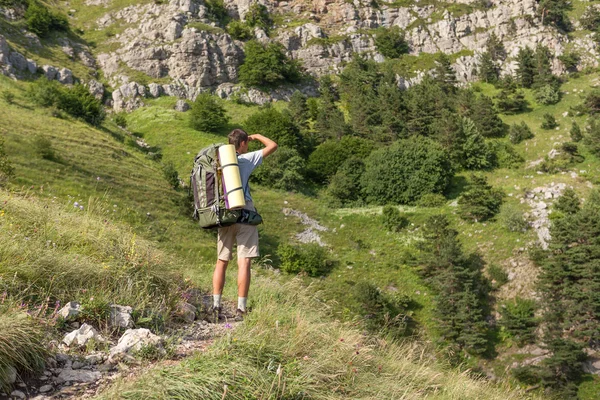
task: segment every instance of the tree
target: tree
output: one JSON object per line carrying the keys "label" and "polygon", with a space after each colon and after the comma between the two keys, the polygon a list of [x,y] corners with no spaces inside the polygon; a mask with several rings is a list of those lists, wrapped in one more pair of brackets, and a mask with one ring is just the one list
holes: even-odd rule
{"label": "tree", "polygon": [[579,142],[583,139],[583,135],[582,131],[580,127],[577,123],[573,121],[572,124],[570,131],[570,136],[572,141],[575,142]]}
{"label": "tree", "polygon": [[306,163],[303,157],[299,154],[297,150],[282,146],[272,155],[264,160],[262,167],[254,172],[251,176],[252,181],[277,189],[298,192],[305,186],[305,178],[303,173],[306,167]]}
{"label": "tree", "polygon": [[336,173],[332,176],[329,184],[327,188],[327,194],[340,202],[342,206],[352,204],[361,200],[361,177],[365,170],[364,158],[352,157],[347,159],[341,164]]}
{"label": "tree", "polygon": [[496,64],[490,52],[487,51],[482,54],[479,66],[479,70],[478,73],[479,79],[487,83],[491,83],[493,84],[497,82],[500,75],[500,68]]}
{"label": "tree", "polygon": [[38,35],[43,37],[48,35],[52,30],[65,31],[69,30],[68,20],[64,15],[50,12],[44,5],[35,1],[30,1],[24,16],[28,29]]}
{"label": "tree", "polygon": [[535,90],[534,95],[537,103],[543,105],[550,105],[558,103],[560,100],[560,92],[557,87],[550,84],[547,84],[542,86]]}
{"label": "tree", "polygon": [[586,8],[584,14],[580,17],[580,22],[583,28],[592,31],[597,31],[600,27],[600,9],[595,5],[591,5]]}
{"label": "tree", "polygon": [[492,32],[489,37],[486,43],[486,51],[490,56],[493,61],[504,61],[506,58],[506,50],[502,40],[493,32]]}
{"label": "tree", "polygon": [[245,50],[246,55],[244,62],[239,70],[239,81],[248,86],[274,86],[286,82],[297,82],[301,78],[300,63],[296,60],[290,60],[286,55],[284,51],[283,45],[277,42],[272,42],[264,46],[256,40],[252,40],[246,43]]}
{"label": "tree", "polygon": [[577,71],[577,67],[579,64],[581,60],[581,58],[580,54],[575,52],[571,51],[558,56],[558,58],[563,64],[566,70],[570,72],[575,72]]}
{"label": "tree", "polygon": [[330,139],[319,145],[309,156],[307,168],[314,181],[320,183],[325,183],[334,175],[345,161],[352,158],[357,158],[364,161],[372,151],[374,147],[373,142],[362,138],[349,136],[345,136],[340,139]]}
{"label": "tree", "polygon": [[276,142],[281,146],[297,150],[301,155],[305,155],[306,151],[305,144],[298,128],[289,113],[282,113],[272,107],[266,107],[248,117],[243,125],[248,134],[262,134],[270,138]]}
{"label": "tree", "polygon": [[409,53],[409,46],[405,38],[405,33],[397,25],[390,28],[381,28],[377,30],[375,38],[375,44],[378,52],[387,58],[399,58],[401,55]]}
{"label": "tree", "polygon": [[595,115],[600,113],[600,89],[593,89],[586,97],[584,104],[587,109],[591,115]]}
{"label": "tree", "polygon": [[462,129],[464,133],[465,139],[463,146],[463,152],[464,156],[463,163],[464,168],[468,170],[478,170],[487,169],[492,166],[492,157],[493,155],[482,136],[477,129],[474,122],[468,118],[463,118],[462,123]]}
{"label": "tree", "polygon": [[434,133],[432,128],[435,122],[439,121],[444,109],[451,110],[449,97],[434,78],[426,76],[421,83],[410,88],[406,94],[406,126],[409,134],[426,136],[430,136]]}
{"label": "tree", "polygon": [[474,122],[479,132],[486,138],[498,137],[502,137],[506,135],[507,127],[500,118],[493,103],[492,99],[484,95],[482,95],[477,98],[472,107],[472,111],[467,114]]}
{"label": "tree", "polygon": [[554,209],[558,211],[563,214],[569,215],[573,215],[579,212],[581,208],[580,200],[575,191],[571,188],[567,188],[554,204]]}
{"label": "tree", "polygon": [[506,88],[501,91],[496,97],[497,101],[497,106],[500,110],[506,114],[513,114],[525,111],[527,109],[528,103],[522,91],[520,91],[510,88]]}
{"label": "tree", "polygon": [[509,138],[512,144],[517,144],[524,140],[530,139],[534,137],[533,133],[527,124],[523,121],[519,124],[514,123],[510,128],[509,133]]}
{"label": "tree", "polygon": [[539,0],[538,13],[542,20],[543,24],[548,25],[553,25],[564,31],[568,31],[573,27],[566,12],[572,9],[571,1],[565,0]]}
{"label": "tree", "polygon": [[0,136],[0,185],[5,182],[9,179],[14,176],[14,168],[10,162],[4,148],[4,140]]}
{"label": "tree", "polygon": [[409,139],[399,140],[390,146],[375,151],[365,160],[366,168],[361,180],[361,186],[367,202],[375,204],[409,204],[418,201],[423,194],[430,193],[440,193],[446,189],[453,175],[452,169],[446,151],[438,144],[428,139],[414,137]]}
{"label": "tree", "polygon": [[344,115],[335,103],[336,99],[336,92],[330,77],[326,76],[321,78],[320,87],[320,95],[321,105],[318,111],[314,127],[319,138],[323,141],[329,138],[335,138],[339,139],[348,132],[348,128],[345,119]]}
{"label": "tree", "polygon": [[518,83],[523,87],[530,88],[533,84],[535,79],[536,73],[536,68],[535,53],[529,47],[525,47],[519,49],[517,56],[517,61],[518,67],[516,73]]}
{"label": "tree", "polygon": [[257,27],[263,29],[268,34],[270,29],[273,24],[268,8],[264,5],[257,3],[253,3],[250,7],[245,17],[246,23],[251,27]]}
{"label": "tree", "polygon": [[439,54],[435,62],[435,65],[433,73],[435,80],[446,93],[454,93],[456,88],[457,84],[456,72],[452,66],[449,56],[444,53],[439,53]]}
{"label": "tree", "polygon": [[196,130],[215,133],[226,126],[229,120],[224,107],[218,103],[216,99],[208,93],[200,93],[192,105],[190,113],[190,123],[192,128]]}
{"label": "tree", "polygon": [[394,78],[392,81],[388,80],[384,81],[378,88],[378,96],[379,114],[381,126],[381,134],[374,138],[378,142],[391,142],[404,135],[406,128],[406,107],[404,93],[398,88]]}
{"label": "tree", "polygon": [[536,304],[534,300],[524,299],[518,297],[513,300],[505,303],[501,306],[500,311],[501,316],[500,323],[501,328],[509,334],[514,341],[520,346],[535,342],[535,332],[537,325],[537,320],[535,316],[535,312],[537,308]]}
{"label": "tree", "polygon": [[477,222],[481,222],[493,217],[499,212],[503,201],[504,193],[500,190],[494,188],[488,184],[485,177],[478,175],[472,175],[466,192],[460,197],[458,202],[459,208],[459,213],[463,219],[470,220]]}
{"label": "tree", "polygon": [[543,116],[543,121],[541,127],[542,129],[549,130],[553,129],[559,126],[558,123],[553,115],[549,113],[545,113]]}
{"label": "tree", "polygon": [[294,122],[300,129],[307,128],[309,115],[308,114],[307,97],[302,93],[296,89],[292,95],[288,104],[288,109]]}
{"label": "tree", "polygon": [[583,141],[590,151],[592,153],[598,157],[600,154],[600,123],[597,118],[593,118],[589,120],[589,124],[586,130],[586,134],[584,137]]}

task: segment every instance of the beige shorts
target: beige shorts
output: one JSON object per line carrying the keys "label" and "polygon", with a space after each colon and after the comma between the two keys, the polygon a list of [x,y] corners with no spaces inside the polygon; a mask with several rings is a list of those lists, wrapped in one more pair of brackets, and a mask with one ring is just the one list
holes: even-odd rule
{"label": "beige shorts", "polygon": [[238,259],[245,258],[254,258],[259,257],[258,236],[258,230],[257,226],[242,224],[235,224],[230,226],[221,228],[218,229],[218,241],[217,245],[218,259],[221,260],[228,261],[232,259],[233,255],[233,247],[235,241],[237,244],[237,255]]}

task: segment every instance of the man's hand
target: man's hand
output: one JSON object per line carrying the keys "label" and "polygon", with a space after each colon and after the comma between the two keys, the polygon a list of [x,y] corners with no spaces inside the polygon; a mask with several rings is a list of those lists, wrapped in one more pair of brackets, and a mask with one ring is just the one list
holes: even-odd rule
{"label": "man's hand", "polygon": [[264,136],[260,134],[254,134],[248,136],[248,142],[256,140],[262,143],[265,147],[262,151],[263,151],[263,157],[266,157],[273,153],[273,152],[277,150],[278,146],[273,140],[269,139]]}

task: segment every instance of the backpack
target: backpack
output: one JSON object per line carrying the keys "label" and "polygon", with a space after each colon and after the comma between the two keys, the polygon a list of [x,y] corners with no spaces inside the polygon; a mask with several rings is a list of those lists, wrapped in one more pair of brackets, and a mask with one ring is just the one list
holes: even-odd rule
{"label": "backpack", "polygon": [[193,167],[190,178],[190,190],[193,194],[194,200],[194,210],[193,217],[198,220],[201,227],[207,229],[213,229],[231,225],[236,223],[242,214],[242,210],[227,210],[225,206],[222,179],[222,174],[218,158],[218,148],[224,144],[213,144],[199,151],[195,158]]}

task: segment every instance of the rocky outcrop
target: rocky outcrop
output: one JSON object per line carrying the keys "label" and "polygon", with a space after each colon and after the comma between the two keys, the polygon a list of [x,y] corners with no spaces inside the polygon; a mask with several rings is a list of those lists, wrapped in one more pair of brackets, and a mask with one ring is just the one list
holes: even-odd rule
{"label": "rocky outcrop", "polygon": [[35,74],[37,71],[37,63],[30,59],[28,59],[20,53],[12,49],[11,48],[4,36],[0,35],[0,73],[15,79],[26,74]]}

